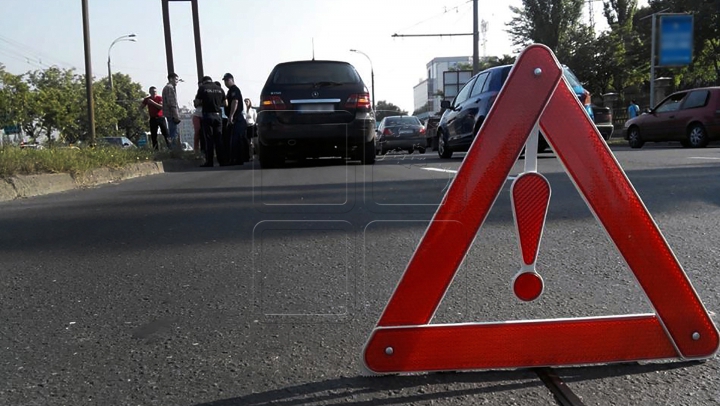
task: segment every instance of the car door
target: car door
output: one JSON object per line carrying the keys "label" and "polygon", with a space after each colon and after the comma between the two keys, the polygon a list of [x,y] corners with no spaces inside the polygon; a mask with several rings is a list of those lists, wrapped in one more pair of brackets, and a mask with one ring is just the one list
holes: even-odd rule
{"label": "car door", "polygon": [[479,74],[476,78],[468,97],[462,104],[457,120],[457,128],[456,139],[474,138],[475,121],[482,106],[485,101],[483,92],[486,87],[485,84],[490,74],[489,72]]}
{"label": "car door", "polygon": [[462,106],[469,96],[476,79],[472,78],[461,90],[455,98],[449,110],[446,114],[448,114],[447,124],[448,134],[448,139],[450,140],[457,139],[459,127],[458,118],[461,116]]}
{"label": "car door", "polygon": [[644,119],[643,128],[640,129],[644,140],[649,141],[659,141],[673,139],[674,132],[677,131],[677,115],[683,100],[688,92],[678,92],[669,96],[660,103],[655,109],[648,113],[648,117]]}
{"label": "car door", "polygon": [[703,90],[698,90],[690,91],[683,101],[677,113],[675,118],[672,123],[673,129],[672,128],[673,134],[675,140],[684,140],[688,138],[686,133],[689,123],[696,121],[705,122],[702,111],[707,105],[710,98],[710,91],[706,89]]}

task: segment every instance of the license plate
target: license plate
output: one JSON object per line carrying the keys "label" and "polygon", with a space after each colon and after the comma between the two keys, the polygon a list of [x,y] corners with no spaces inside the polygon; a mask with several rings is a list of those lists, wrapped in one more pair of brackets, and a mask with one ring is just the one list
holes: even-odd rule
{"label": "license plate", "polygon": [[414,132],[411,130],[401,130],[400,129],[399,134],[411,134]]}
{"label": "license plate", "polygon": [[303,113],[331,112],[334,111],[334,106],[331,104],[303,104],[299,106],[299,111]]}

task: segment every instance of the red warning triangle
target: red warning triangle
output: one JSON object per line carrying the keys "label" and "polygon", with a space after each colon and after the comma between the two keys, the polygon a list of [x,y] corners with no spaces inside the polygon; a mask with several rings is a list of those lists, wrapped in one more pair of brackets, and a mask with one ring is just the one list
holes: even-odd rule
{"label": "red warning triangle", "polygon": [[[562,77],[562,69],[552,52],[544,45],[531,45],[520,55],[441,204],[432,220],[364,349],[363,359],[367,368],[376,373],[389,373],[576,365],[658,359],[702,359],[711,357],[717,352],[720,342],[718,331],[669,246],[635,190],[574,94]],[[624,258],[656,311],[652,314],[547,320],[454,324],[429,324],[433,316],[534,127],[538,125],[581,194]]]}

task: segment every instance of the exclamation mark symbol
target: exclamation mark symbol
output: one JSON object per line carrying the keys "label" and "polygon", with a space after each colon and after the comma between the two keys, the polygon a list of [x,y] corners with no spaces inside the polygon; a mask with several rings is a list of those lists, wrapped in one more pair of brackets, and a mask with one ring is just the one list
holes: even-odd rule
{"label": "exclamation mark symbol", "polygon": [[536,272],[536,262],[541,238],[544,227],[551,192],[549,183],[546,178],[535,172],[525,172],[517,177],[514,181],[511,188],[512,207],[518,234],[523,266],[513,279],[512,285],[514,293],[522,301],[532,301],[536,299],[542,294],[544,285],[542,277]]}

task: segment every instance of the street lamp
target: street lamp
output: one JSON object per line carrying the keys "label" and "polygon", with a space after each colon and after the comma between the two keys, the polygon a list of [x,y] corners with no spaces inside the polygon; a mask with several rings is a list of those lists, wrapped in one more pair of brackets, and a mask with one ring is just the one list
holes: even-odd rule
{"label": "street lamp", "polygon": [[137,36],[134,34],[128,34],[130,35],[125,35],[117,38],[112,42],[108,50],[108,58],[107,60],[108,70],[109,86],[111,91],[113,90],[113,86],[111,70],[111,60],[110,53],[113,46],[118,42],[127,41],[136,42],[135,37]]}
{"label": "street lamp", "polygon": [[369,56],[363,52],[355,49],[350,49],[351,52],[353,52],[361,54],[367,58],[370,63],[371,67],[371,79],[372,103],[373,111],[375,111],[375,99],[374,78],[374,71],[372,62]]}

